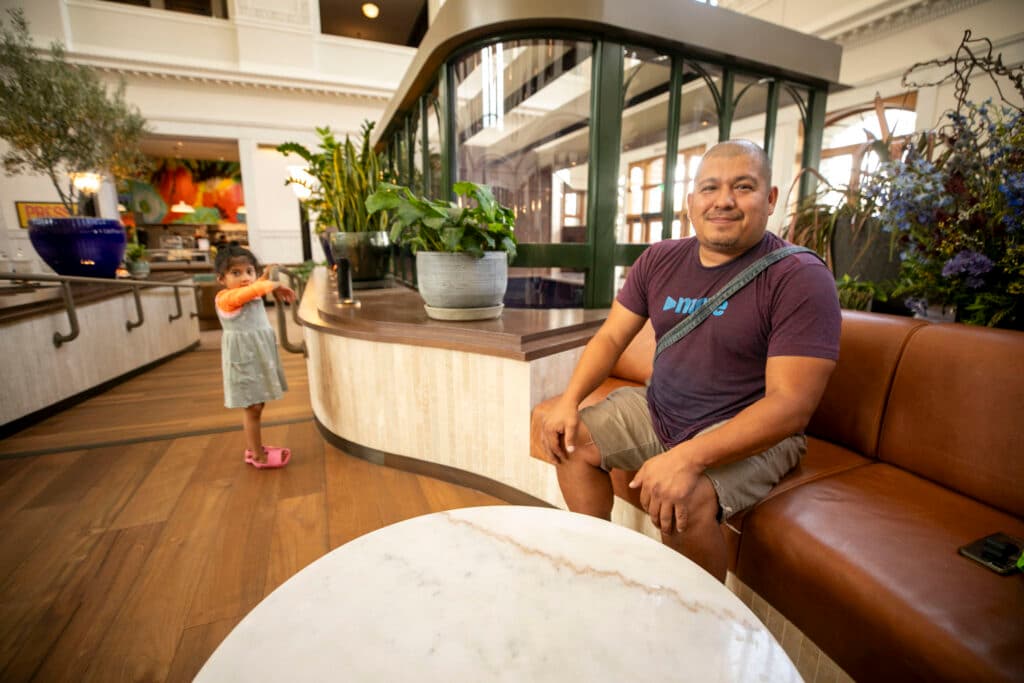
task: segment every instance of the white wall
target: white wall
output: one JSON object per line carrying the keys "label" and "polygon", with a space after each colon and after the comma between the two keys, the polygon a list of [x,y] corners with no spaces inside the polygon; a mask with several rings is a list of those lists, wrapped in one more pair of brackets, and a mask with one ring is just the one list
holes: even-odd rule
{"label": "white wall", "polygon": [[[1002,53],[1004,64],[1010,66],[1024,63],[1024,1],[1013,0],[722,0],[721,6],[838,42],[844,47],[839,81],[850,89],[829,95],[829,109],[834,110],[871,101],[877,92],[884,97],[908,91],[899,81],[906,68],[917,63],[950,56],[959,45],[965,29],[971,29],[973,38],[989,38],[993,43],[995,53]],[[955,104],[951,85],[918,90],[918,127],[931,127]],[[994,94],[992,87],[978,79],[971,91],[971,98],[980,101]]]}

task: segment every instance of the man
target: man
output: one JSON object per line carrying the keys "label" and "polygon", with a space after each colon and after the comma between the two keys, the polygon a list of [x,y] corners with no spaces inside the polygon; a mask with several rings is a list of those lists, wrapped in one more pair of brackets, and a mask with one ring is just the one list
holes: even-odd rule
{"label": "man", "polygon": [[687,206],[696,237],[655,243],[636,261],[604,324],[586,347],[565,392],[541,425],[542,456],[556,465],[560,487],[570,510],[609,519],[613,501],[609,469],[639,470],[629,486],[640,489],[640,502],[667,543],[724,582],[728,557],[719,522],[759,501],[801,458],[807,446],[802,432],[819,402],[838,355],[840,312],[833,277],[825,265],[812,254],[794,254],[771,266],[723,304],[697,328],[657,357],[648,387],[620,389],[599,404],[579,411],[578,404],[606,378],[621,353],[649,318],[659,339],[704,299],[717,293],[732,277],[765,254],[787,243],[765,230],[779,193],[771,184],[769,161],[761,147],[744,140],[717,144],[704,155]]}

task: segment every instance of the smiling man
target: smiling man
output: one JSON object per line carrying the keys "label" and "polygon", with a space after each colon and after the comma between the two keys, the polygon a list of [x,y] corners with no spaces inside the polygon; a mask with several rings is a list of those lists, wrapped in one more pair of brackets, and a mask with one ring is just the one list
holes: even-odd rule
{"label": "smiling man", "polygon": [[792,254],[771,266],[721,304],[701,325],[657,356],[648,388],[618,389],[599,404],[579,411],[579,403],[607,377],[619,356],[649,317],[658,340],[753,262],[788,243],[766,230],[778,198],[765,152],[754,143],[740,140],[720,143],[705,153],[687,204],[696,237],[655,243],[636,261],[603,326],[586,347],[564,394],[541,426],[543,457],[556,465],[560,487],[570,510],[609,519],[613,502],[610,469],[638,470],[630,486],[640,489],[640,500],[665,542],[723,581],[727,570],[726,546],[718,523],[758,502],[801,458],[807,446],[802,432],[819,402],[838,355],[840,314],[834,279],[825,265],[811,253]]}

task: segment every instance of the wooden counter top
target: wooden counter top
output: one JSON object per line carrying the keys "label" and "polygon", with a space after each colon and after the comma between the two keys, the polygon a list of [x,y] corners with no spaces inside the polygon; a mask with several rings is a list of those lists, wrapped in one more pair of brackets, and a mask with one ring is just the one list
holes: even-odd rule
{"label": "wooden counter top", "polygon": [[301,312],[303,325],[328,333],[353,338],[466,351],[521,360],[531,360],[585,345],[607,317],[608,309],[520,309],[506,308],[499,319],[461,322],[435,320],[427,317],[420,294],[401,285],[384,289],[355,291],[360,308],[343,308],[338,305],[332,278],[324,268],[318,268],[313,274],[305,291]]}

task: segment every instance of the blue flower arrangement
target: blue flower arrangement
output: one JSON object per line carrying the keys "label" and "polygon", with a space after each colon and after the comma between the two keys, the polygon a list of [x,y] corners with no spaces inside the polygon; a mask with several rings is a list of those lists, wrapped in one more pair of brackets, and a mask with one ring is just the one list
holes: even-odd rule
{"label": "blue flower arrangement", "polygon": [[987,73],[1008,76],[1024,102],[1023,70],[1003,68],[1000,57],[979,59],[969,50],[962,54],[969,42],[969,31],[956,57],[951,58],[958,81],[959,107],[946,115],[945,124],[908,145],[899,158],[888,161],[864,179],[861,191],[901,260],[899,278],[892,296],[905,297],[907,306],[921,314],[930,305],[955,306],[958,320],[964,323],[1024,329],[1024,109],[1010,102],[976,104],[966,99],[971,68],[982,67]]}

